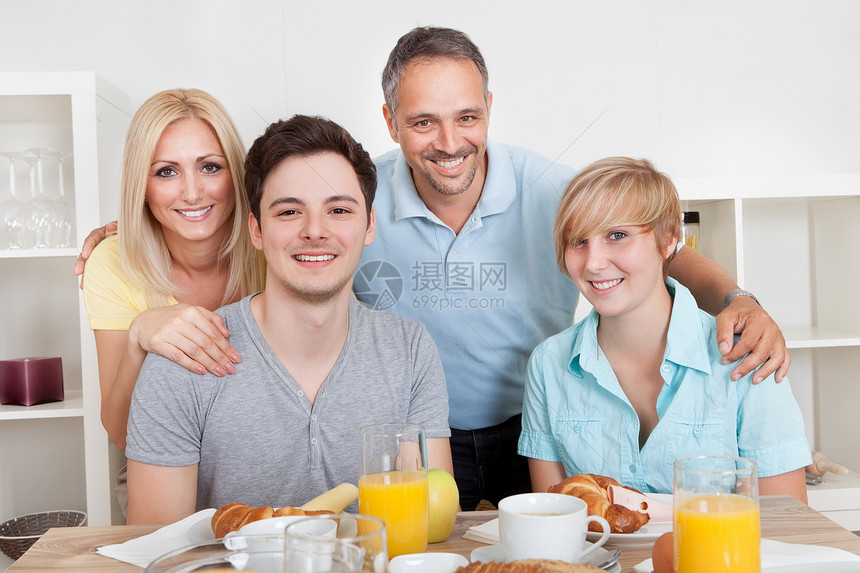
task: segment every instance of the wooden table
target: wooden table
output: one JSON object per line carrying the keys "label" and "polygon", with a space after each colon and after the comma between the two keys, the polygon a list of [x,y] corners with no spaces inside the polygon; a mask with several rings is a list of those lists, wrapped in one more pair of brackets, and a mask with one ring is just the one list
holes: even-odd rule
{"label": "wooden table", "polygon": [[[129,572],[140,573],[142,569],[96,554],[96,547],[121,542],[155,531],[155,526],[110,526],[108,527],[54,528],[47,533],[23,556],[8,569],[6,573],[56,572]],[[766,538],[785,542],[820,545],[840,548],[860,555],[860,538],[809,507],[788,496],[762,496],[761,501],[761,515],[762,535]],[[483,523],[497,516],[497,511],[460,512],[454,531],[447,542],[429,545],[429,551],[442,551],[460,553],[468,558],[472,550],[483,545],[461,538],[468,527]],[[650,556],[651,546],[624,547],[620,562],[624,573],[632,572],[635,565]]]}

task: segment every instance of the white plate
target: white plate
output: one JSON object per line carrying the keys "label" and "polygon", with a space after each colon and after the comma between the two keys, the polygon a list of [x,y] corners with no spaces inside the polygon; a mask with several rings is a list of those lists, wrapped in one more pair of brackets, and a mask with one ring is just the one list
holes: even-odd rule
{"label": "white plate", "polygon": [[396,556],[389,562],[389,573],[454,573],[458,568],[467,566],[469,562],[466,558],[458,554],[450,553],[419,553]]}
{"label": "white plate", "polygon": [[[655,524],[649,523],[644,526],[635,532],[627,534],[621,533],[611,533],[604,547],[617,546],[652,545],[660,535],[672,531],[672,522]],[[672,503],[672,494],[647,494],[655,499],[669,503]],[[601,533],[588,531],[585,538],[589,541],[594,542],[600,539]]]}
{"label": "white plate", "polygon": [[[672,531],[672,523],[665,523],[663,524],[647,524],[635,532],[627,534],[619,533],[611,533],[604,547],[617,546],[652,545],[660,535]],[[588,531],[585,538],[589,541],[594,542],[600,539],[601,533]]]}
{"label": "white plate", "polygon": [[214,540],[215,536],[211,527],[211,523],[212,513],[204,516],[198,521],[190,526],[187,535],[189,540],[189,544],[195,544],[202,543]]}
{"label": "white plate", "polygon": [[[496,544],[477,548],[471,552],[470,557],[473,563],[478,561],[485,562],[504,562],[508,561],[501,544]],[[589,560],[598,556],[606,555],[609,552],[601,547],[589,554]],[[621,564],[617,562],[606,570],[612,573],[621,573]],[[585,542],[584,550],[591,546],[591,543]]]}
{"label": "white plate", "polygon": [[860,563],[856,562],[831,562],[816,564],[783,565],[776,567],[765,567],[761,569],[762,573],[857,573],[860,569]]}

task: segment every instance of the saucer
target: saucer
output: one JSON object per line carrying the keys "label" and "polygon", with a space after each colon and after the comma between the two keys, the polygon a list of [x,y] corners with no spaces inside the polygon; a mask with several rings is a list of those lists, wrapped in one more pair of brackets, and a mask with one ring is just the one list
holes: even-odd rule
{"label": "saucer", "polygon": [[[476,548],[470,555],[470,559],[473,563],[478,561],[485,562],[508,562],[502,544],[495,544]],[[590,554],[590,559],[607,554],[609,552],[601,547]],[[611,573],[621,573],[621,564],[617,562],[605,570]],[[584,544],[584,549],[589,548],[592,544],[586,541]]]}
{"label": "saucer", "polygon": [[469,563],[467,559],[459,554],[449,553],[420,553],[416,554],[409,554],[397,556],[392,559],[389,564],[389,569],[390,573],[452,573],[460,567],[465,567]]}

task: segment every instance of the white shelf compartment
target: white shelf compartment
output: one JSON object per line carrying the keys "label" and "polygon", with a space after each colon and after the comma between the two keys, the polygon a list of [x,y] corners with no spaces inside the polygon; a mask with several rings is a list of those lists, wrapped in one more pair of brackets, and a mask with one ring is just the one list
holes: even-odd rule
{"label": "white shelf compartment", "polygon": [[81,390],[64,391],[64,401],[46,403],[28,406],[8,404],[0,406],[0,421],[9,420],[16,420],[79,417],[84,417],[83,399]]}
{"label": "white shelf compartment", "polygon": [[13,259],[36,258],[65,257],[76,257],[79,253],[79,249],[75,248],[46,248],[42,249],[0,250],[0,259]]}
{"label": "white shelf compartment", "polygon": [[[9,405],[0,408],[0,481],[12,485],[0,492],[0,514],[10,516],[59,507],[87,510],[89,525],[111,525],[112,478],[109,468],[109,441],[100,421],[100,397],[95,347],[72,266],[80,244],[89,231],[117,217],[123,141],[133,109],[127,97],[93,72],[0,72],[0,150],[13,151],[33,147],[51,148],[74,154],[64,174],[64,193],[73,207],[73,249],[0,250],[0,313],[4,318],[4,328],[0,330],[0,359],[34,356],[60,356],[63,360],[65,401],[28,407]],[[43,474],[50,474],[54,459],[64,458],[62,482],[48,495],[37,483]],[[0,180],[0,196],[5,196],[8,180]],[[0,169],[5,174],[9,164],[0,159]]]}
{"label": "white shelf compartment", "polygon": [[[838,475],[827,472],[823,477],[823,483],[815,486],[807,486],[808,500],[810,506],[825,515],[838,524],[852,531],[860,532],[860,474],[851,470],[848,474]],[[840,462],[837,458],[833,461]]]}

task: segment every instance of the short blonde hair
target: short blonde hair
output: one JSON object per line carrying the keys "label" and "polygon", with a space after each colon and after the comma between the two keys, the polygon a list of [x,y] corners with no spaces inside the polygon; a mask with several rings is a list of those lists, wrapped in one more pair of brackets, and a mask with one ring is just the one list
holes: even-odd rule
{"label": "short blonde hair", "polygon": [[210,126],[220,143],[230,168],[235,197],[235,206],[230,223],[231,227],[218,256],[229,261],[229,275],[227,287],[222,303],[227,304],[262,288],[264,279],[264,266],[261,256],[251,243],[248,227],[249,204],[244,189],[244,160],[245,150],[238,132],[227,112],[213,96],[198,89],[173,89],[160,92],[147,99],[132,119],[126,139],[122,173],[119,224],[119,244],[123,269],[127,276],[145,289],[149,306],[163,306],[168,304],[169,295],[183,294],[172,280],[170,256],[160,225],[145,203],[148,177],[156,147],[163,132],[171,124],[179,120],[193,118],[202,120]]}
{"label": "short blonde hair", "polygon": [[619,226],[641,226],[654,232],[659,252],[664,252],[672,240],[679,236],[681,218],[680,203],[676,189],[668,176],[656,170],[648,160],[623,157],[612,157],[599,160],[586,167],[573,178],[565,190],[558,206],[553,232],[558,268],[569,277],[565,262],[565,252],[568,246],[578,241]]}

